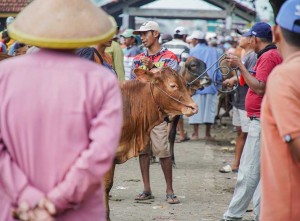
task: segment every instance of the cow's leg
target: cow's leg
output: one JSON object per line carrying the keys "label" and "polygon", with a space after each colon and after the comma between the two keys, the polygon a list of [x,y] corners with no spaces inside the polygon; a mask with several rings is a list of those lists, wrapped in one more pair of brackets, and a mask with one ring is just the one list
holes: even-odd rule
{"label": "cow's leg", "polygon": [[113,181],[115,168],[115,164],[114,162],[111,168],[105,175],[103,179],[104,193],[104,198],[106,210],[107,221],[110,221],[110,216],[109,199],[109,194],[111,189],[113,185]]}
{"label": "cow's leg", "polygon": [[174,146],[176,135],[176,130],[178,122],[180,118],[179,114],[178,116],[175,116],[171,124],[171,128],[169,134],[169,139],[170,149],[172,160],[172,164],[175,168],[176,165],[175,160],[174,150]]}

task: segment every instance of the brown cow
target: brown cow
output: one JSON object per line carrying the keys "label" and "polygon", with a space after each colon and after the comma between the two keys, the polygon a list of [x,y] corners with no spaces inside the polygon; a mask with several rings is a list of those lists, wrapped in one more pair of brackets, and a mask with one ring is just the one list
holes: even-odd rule
{"label": "brown cow", "polygon": [[[221,93],[219,97],[216,120],[219,119],[220,123],[221,126],[222,124],[222,117],[224,116],[228,116],[229,114],[229,112],[232,108],[232,104],[233,95],[229,93],[233,91],[237,88],[238,84],[238,83],[233,87],[235,88],[229,88],[225,85],[222,84],[222,82],[219,82],[220,88],[218,89],[225,93]],[[226,59],[226,55],[223,55],[223,59],[220,60],[219,65],[220,71],[222,75],[222,81],[223,81],[230,78],[234,76],[237,77],[237,81],[238,79],[237,70],[230,67],[230,66]],[[223,107],[225,111],[225,112],[221,117],[220,113],[219,115],[221,107]]]}
{"label": "brown cow", "polygon": [[185,61],[185,65],[182,69],[181,67],[180,73],[183,77],[191,89],[191,95],[193,95],[196,91],[197,90],[201,90],[208,86],[212,83],[212,79],[208,76],[207,72],[205,72],[206,68],[206,63],[201,60],[200,60],[195,57],[190,57]]}
{"label": "brown cow", "polygon": [[[185,61],[185,65],[182,69],[181,67],[180,73],[183,77],[185,79],[186,83],[190,88],[191,96],[195,94],[196,90],[201,90],[208,86],[212,83],[212,80],[208,75],[206,71],[206,66],[205,62],[194,57],[190,57]],[[178,122],[179,122],[180,116],[177,116],[172,119],[171,126],[169,134],[169,139],[170,149],[172,161],[173,166],[175,167],[176,165],[175,161],[174,146],[176,135],[176,130]]]}
{"label": "brown cow", "polygon": [[115,164],[120,164],[125,162],[132,157],[137,157],[139,153],[149,146],[150,138],[150,133],[153,128],[163,122],[164,118],[167,116],[173,116],[183,114],[190,116],[196,113],[198,109],[197,105],[193,101],[190,96],[190,92],[183,77],[169,67],[164,67],[155,73],[140,69],[135,69],[134,72],[136,75],[138,80],[134,81],[125,81],[120,84],[122,92],[123,102],[123,116],[124,118],[121,138],[119,147],[117,150],[115,160],[112,167],[105,176],[103,180],[105,191],[105,200],[107,211],[107,219],[109,220],[109,208],[108,199],[111,187],[112,189]]}

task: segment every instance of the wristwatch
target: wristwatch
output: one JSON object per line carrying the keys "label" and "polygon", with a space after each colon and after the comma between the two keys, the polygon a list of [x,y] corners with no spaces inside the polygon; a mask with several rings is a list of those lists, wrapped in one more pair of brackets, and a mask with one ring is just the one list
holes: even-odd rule
{"label": "wristwatch", "polygon": [[286,143],[290,143],[292,141],[292,137],[288,134],[289,135],[285,135],[284,138],[284,139]]}

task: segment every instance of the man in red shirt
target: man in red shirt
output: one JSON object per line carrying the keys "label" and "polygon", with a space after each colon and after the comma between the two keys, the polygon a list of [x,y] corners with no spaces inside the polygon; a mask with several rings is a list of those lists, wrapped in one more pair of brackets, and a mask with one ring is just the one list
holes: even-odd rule
{"label": "man in red shirt", "polygon": [[228,209],[223,216],[223,221],[228,221],[241,220],[247,209],[252,198],[254,206],[255,220],[259,220],[260,196],[260,159],[261,137],[260,114],[262,100],[265,92],[266,83],[269,75],[274,67],[282,62],[282,59],[276,47],[272,42],[272,32],[269,24],[262,22],[257,22],[246,35],[250,37],[250,43],[258,58],[257,62],[253,69],[252,74],[248,71],[240,59],[233,55],[228,55],[227,60],[232,67],[239,67],[240,72],[249,88],[246,97],[245,106],[250,122],[248,134],[242,155],[235,190]]}

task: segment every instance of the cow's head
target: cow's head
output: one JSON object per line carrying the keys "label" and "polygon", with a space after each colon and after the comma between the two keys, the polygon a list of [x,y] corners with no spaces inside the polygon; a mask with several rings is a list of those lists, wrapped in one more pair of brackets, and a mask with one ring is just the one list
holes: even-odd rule
{"label": "cow's head", "polygon": [[182,76],[172,69],[168,67],[162,67],[164,68],[149,71],[140,69],[135,69],[134,72],[136,75],[138,80],[146,82],[150,82],[150,86],[153,93],[153,96],[156,103],[162,110],[163,112],[172,117],[172,116],[184,114],[185,115],[190,116],[198,112],[198,107],[190,97],[190,93],[187,87],[186,88],[186,83]]}
{"label": "cow's head", "polygon": [[[186,67],[182,68],[181,73],[184,78],[188,84],[191,83],[189,86],[191,91],[191,95],[193,95],[196,91],[197,90],[201,90],[208,86],[212,83],[211,79],[205,71],[206,69],[206,65],[203,61],[198,59],[194,57],[190,57],[186,60],[185,65],[185,66]],[[200,75],[203,74],[202,76],[195,81],[194,80]]]}

